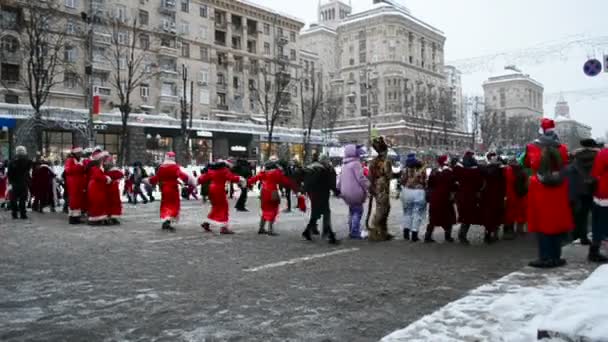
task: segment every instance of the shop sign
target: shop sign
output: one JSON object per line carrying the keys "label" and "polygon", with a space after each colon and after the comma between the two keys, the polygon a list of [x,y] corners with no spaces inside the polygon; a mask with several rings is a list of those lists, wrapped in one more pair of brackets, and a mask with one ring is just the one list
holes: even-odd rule
{"label": "shop sign", "polygon": [[213,133],[212,132],[204,131],[196,131],[196,136],[199,137],[206,137],[210,138],[213,137]]}
{"label": "shop sign", "polygon": [[243,146],[235,145],[230,147],[230,151],[235,152],[247,152],[247,147]]}
{"label": "shop sign", "polygon": [[[82,131],[86,131],[88,125],[84,123],[74,123],[72,124],[74,128]],[[105,124],[95,124],[93,127],[95,131],[104,131],[108,129],[108,126]]]}

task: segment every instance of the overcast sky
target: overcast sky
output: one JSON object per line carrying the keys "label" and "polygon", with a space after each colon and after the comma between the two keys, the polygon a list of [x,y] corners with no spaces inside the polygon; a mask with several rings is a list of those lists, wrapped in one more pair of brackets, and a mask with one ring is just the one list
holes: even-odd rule
{"label": "overcast sky", "polygon": [[[413,15],[443,31],[447,37],[446,48],[446,62],[472,58],[500,52],[526,52],[525,56],[533,56],[533,62],[520,57],[508,60],[501,58],[490,58],[488,66],[480,66],[462,76],[465,94],[482,95],[481,83],[490,76],[503,73],[504,64],[515,64],[545,86],[545,116],[553,117],[556,95],[563,91],[570,104],[572,117],[592,126],[597,137],[608,131],[608,73],[601,74],[595,78],[589,78],[582,73],[582,65],[588,57],[602,58],[604,53],[608,54],[608,1],[604,0],[444,0],[401,0],[411,11]],[[308,24],[316,21],[317,0],[249,0],[302,19]],[[530,54],[528,49],[551,43],[572,41],[581,37],[604,37],[604,44],[597,46],[589,44],[572,44],[569,49],[564,45],[558,49],[560,56],[556,56],[555,49],[546,49]],[[595,98],[567,93],[587,89],[604,89],[604,95]],[[371,6],[373,0],[351,0],[355,13]]]}

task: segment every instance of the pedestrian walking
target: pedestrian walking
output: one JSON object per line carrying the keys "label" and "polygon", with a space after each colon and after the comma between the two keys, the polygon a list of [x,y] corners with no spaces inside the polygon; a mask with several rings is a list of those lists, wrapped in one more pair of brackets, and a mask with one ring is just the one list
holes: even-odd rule
{"label": "pedestrian walking", "polygon": [[445,242],[455,242],[451,235],[453,225],[457,222],[453,199],[457,184],[455,176],[453,171],[448,164],[449,160],[447,155],[443,155],[437,158],[438,167],[432,170],[428,178],[427,189],[429,193],[429,222],[425,236],[425,243],[434,243],[433,232],[435,227],[442,227],[444,230]]}
{"label": "pedestrian walking", "polygon": [[186,173],[182,170],[180,165],[175,162],[176,154],[173,152],[166,152],[165,159],[154,176],[146,178],[144,182],[153,185],[160,184],[161,197],[160,212],[160,217],[162,221],[162,230],[171,232],[175,232],[175,228],[171,225],[179,220],[181,206],[179,185],[179,181],[189,184],[193,184],[194,180]]}
{"label": "pedestrian walking", "polygon": [[9,164],[7,174],[8,182],[11,188],[10,195],[12,215],[12,219],[27,219],[26,202],[28,198],[31,179],[31,172],[33,165],[32,161],[27,157],[27,149],[23,146],[18,146],[15,150],[15,157]]}
{"label": "pedestrian walking", "polygon": [[600,253],[601,244],[608,236],[608,149],[603,148],[597,155],[595,159],[591,174],[597,182],[595,189],[593,198],[592,221],[592,241],[589,250],[588,261],[599,263],[604,263],[608,262],[608,258]]}
{"label": "pedestrian walking", "polygon": [[527,221],[528,183],[529,181],[527,172],[520,164],[516,158],[513,158],[505,169],[506,198],[505,207],[505,222],[503,232],[503,239],[507,240],[514,239],[517,234],[524,234],[525,230],[525,225]]}
{"label": "pedestrian walking", "polygon": [[413,242],[419,242],[419,229],[423,223],[425,217],[427,205],[426,196],[426,190],[427,180],[426,169],[421,161],[419,161],[414,153],[408,155],[405,164],[405,168],[402,170],[400,179],[401,189],[400,199],[402,204],[403,214],[403,222],[402,227],[404,240],[410,240]]}
{"label": "pedestrian walking", "polygon": [[599,149],[597,143],[592,139],[586,139],[580,142],[582,147],[574,152],[571,164],[567,167],[566,172],[569,183],[569,198],[575,224],[575,228],[572,235],[573,240],[579,239],[582,245],[592,245],[588,237],[588,219],[593,207],[593,196],[597,183],[595,178],[591,174],[595,159]]}
{"label": "pedestrian walking", "polygon": [[481,170],[473,152],[469,151],[464,155],[461,163],[456,165],[454,169],[454,175],[458,185],[455,196],[458,213],[458,220],[460,227],[458,235],[458,239],[461,244],[469,245],[468,235],[471,225],[476,225],[481,223],[480,199],[483,182],[481,175]]}
{"label": "pedestrian walking", "polygon": [[138,197],[142,197],[141,198],[144,204],[148,204],[148,199],[142,190],[143,179],[149,178],[146,171],[141,163],[142,162],[135,162],[133,166],[133,174],[131,175],[133,184],[133,201],[136,206],[137,204]]}
{"label": "pedestrian walking", "polygon": [[87,192],[88,214],[88,224],[92,226],[99,226],[107,224],[108,214],[108,206],[107,195],[108,187],[111,183],[111,178],[105,174],[103,167],[103,160],[107,157],[107,153],[102,151],[97,151],[92,154],[91,159],[87,166],[88,183]]}
{"label": "pedestrian walking", "polygon": [[490,245],[498,240],[498,231],[500,227],[504,222],[505,207],[504,207],[506,186],[505,177],[505,172],[501,161],[496,152],[491,152],[486,155],[487,163],[482,169],[483,186],[481,190],[480,206],[481,218],[481,224],[485,227],[484,242]]}
{"label": "pedestrian walking", "polygon": [[565,145],[560,144],[558,135],[554,132],[555,124],[553,120],[544,118],[541,122],[541,129],[543,133],[535,142],[527,145],[524,160],[524,166],[531,169],[533,173],[529,183],[527,216],[528,220],[528,231],[537,234],[539,254],[538,260],[530,262],[530,266],[540,268],[551,268],[566,265],[566,260],[561,258],[562,241],[565,234],[573,230],[574,226],[569,200],[569,190],[568,181],[564,175],[564,170],[568,163],[568,151]]}
{"label": "pedestrian walking", "polygon": [[[260,202],[262,210],[258,234],[266,234],[270,236],[276,236],[278,235],[274,229],[274,225],[279,213],[280,201],[279,186],[295,190],[296,186],[284,173],[276,160],[271,159],[267,162],[263,171],[248,179],[248,186],[252,186],[258,182],[262,183]],[[265,229],[267,223],[268,225],[268,230]]]}
{"label": "pedestrian walking", "polygon": [[[237,159],[235,167],[233,169],[233,173],[245,179],[252,177],[251,169],[247,160],[243,159]],[[248,210],[246,207],[248,196],[248,187],[242,187],[240,194],[235,206],[235,209],[240,212],[247,212]]]}
{"label": "pedestrian walking", "polygon": [[363,206],[367,199],[367,193],[369,192],[370,182],[364,175],[360,159],[364,151],[358,145],[347,145],[344,149],[344,158],[341,173],[338,179],[338,187],[341,197],[348,206],[349,210],[348,224],[349,230],[349,238],[356,240],[362,240],[361,229],[361,220],[363,216],[364,208]]}
{"label": "pedestrian walking", "polygon": [[371,197],[369,206],[366,223],[369,223],[369,218],[371,213],[372,199],[376,204],[373,218],[371,224],[368,225],[369,235],[368,239],[371,241],[386,241],[391,240],[395,237],[388,232],[388,219],[390,212],[390,184],[393,177],[392,165],[388,157],[388,146],[383,137],[378,137],[373,140],[372,145],[377,154],[370,164],[369,168],[370,188]]}
{"label": "pedestrian walking", "polygon": [[213,223],[220,225],[220,234],[235,234],[229,227],[229,208],[228,201],[226,197],[226,183],[239,183],[245,187],[244,179],[230,171],[232,165],[226,161],[220,160],[208,166],[208,171],[200,176],[197,183],[201,185],[209,182],[209,199],[211,203],[211,209],[206,220],[201,226],[205,232],[212,232],[211,225]]}
{"label": "pedestrian walking", "polygon": [[329,159],[325,156],[319,160],[318,156],[314,156],[312,163],[303,169],[304,177],[304,190],[308,193],[311,203],[311,212],[310,219],[302,235],[307,241],[312,241],[312,235],[318,234],[317,221],[323,217],[323,231],[322,236],[327,237],[330,244],[339,244],[336,235],[332,229],[331,219],[330,196],[330,192],[334,192],[335,195],[339,194],[336,184],[336,173],[334,168]]}
{"label": "pedestrian walking", "polygon": [[85,165],[83,158],[83,149],[77,146],[72,148],[71,152],[65,162],[64,170],[65,184],[65,189],[64,193],[67,193],[69,224],[80,224],[82,219],[86,198],[87,179]]}

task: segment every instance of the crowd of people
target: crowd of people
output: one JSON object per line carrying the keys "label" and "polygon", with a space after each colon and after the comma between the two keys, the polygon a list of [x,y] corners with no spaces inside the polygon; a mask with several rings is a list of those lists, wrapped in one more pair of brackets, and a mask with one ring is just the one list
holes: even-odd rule
{"label": "crowd of people", "polygon": [[[438,227],[443,229],[445,242],[469,245],[468,234],[472,225],[479,225],[485,228],[484,240],[488,245],[498,242],[502,227],[502,239],[509,240],[528,232],[537,234],[539,258],[529,264],[534,267],[547,268],[563,266],[566,262],[561,255],[562,244],[571,239],[589,246],[588,259],[593,262],[608,262],[607,258],[600,253],[600,247],[608,232],[608,150],[591,139],[581,140],[581,147],[569,153],[554,132],[555,125],[552,120],[542,119],[540,137],[528,145],[520,156],[505,160],[494,152],[487,153],[481,162],[470,150],[461,157],[439,156],[433,165],[426,165],[413,152],[405,159],[400,172],[395,172],[388,156],[388,145],[382,137],[374,138],[372,145],[378,156],[365,162],[363,147],[347,144],[339,176],[329,158],[317,155],[313,156],[312,162],[304,166],[295,161],[286,164],[272,157],[258,173],[245,159],[234,163],[220,159],[189,175],[176,161],[174,152],[167,153],[164,162],[149,176],[141,163],[136,163],[130,171],[117,168],[111,156],[99,147],[89,151],[75,146],[66,162],[62,176],[57,175],[47,162],[31,162],[24,147],[17,147],[16,156],[6,167],[0,164],[0,199],[9,196],[13,219],[27,219],[26,205],[29,200],[33,210],[42,211],[46,206],[53,210],[58,203],[59,183],[63,188],[63,196],[70,224],[87,223],[94,226],[119,224],[119,218],[122,214],[122,195],[126,196],[129,203],[154,201],[154,190],[157,185],[161,193],[160,214],[163,230],[173,232],[180,215],[181,199],[198,198],[199,191],[204,203],[210,202],[209,214],[201,225],[204,232],[211,232],[218,227],[220,234],[231,234],[228,196],[233,197],[235,183],[242,191],[234,209],[245,212],[249,189],[259,185],[261,213],[258,234],[278,236],[275,226],[283,196],[287,198],[287,211],[291,210],[292,193],[296,194],[298,208],[306,211],[306,197],[310,202],[310,217],[301,237],[311,241],[315,235],[321,235],[331,244],[338,244],[331,222],[331,193],[341,198],[348,207],[349,238],[354,240],[387,241],[395,237],[389,233],[388,220],[391,207],[391,184],[397,180],[402,213],[401,229],[405,240],[433,243],[433,231]],[[588,229],[590,215],[592,231],[590,240]],[[424,237],[418,234],[426,224]],[[453,229],[458,224],[458,233],[454,234]],[[317,227],[321,219],[322,231]]]}

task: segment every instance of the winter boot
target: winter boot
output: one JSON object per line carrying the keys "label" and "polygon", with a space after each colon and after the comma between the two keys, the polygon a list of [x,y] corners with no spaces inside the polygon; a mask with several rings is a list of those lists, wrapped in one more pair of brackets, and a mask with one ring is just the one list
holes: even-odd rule
{"label": "winter boot", "polygon": [[329,233],[328,231],[328,241],[330,245],[338,245],[339,243],[339,242],[336,238],[336,236],[334,232],[330,231]]}
{"label": "winter boot", "polygon": [[315,223],[315,225],[311,227],[310,232],[311,230],[312,235],[318,235],[316,236],[320,235],[320,232],[317,225]]}
{"label": "winter boot", "polygon": [[272,226],[275,225],[271,222],[269,222],[269,226],[268,233],[269,236],[278,236],[279,234],[274,231],[274,227]]}
{"label": "winter boot", "polygon": [[608,257],[605,256],[600,253],[600,248],[601,244],[599,243],[592,243],[590,246],[589,250],[588,261],[595,263],[608,263]]}
{"label": "winter boot", "polygon": [[404,240],[409,241],[410,239],[410,229],[404,228],[403,231],[403,236]]}
{"label": "winter boot", "polygon": [[69,224],[72,225],[77,225],[82,223],[80,217],[69,217]]}
{"label": "winter boot", "polygon": [[302,236],[305,240],[310,241],[312,241],[311,230],[307,227],[302,234]]}
{"label": "winter boot", "polygon": [[553,264],[553,262],[549,260],[545,260],[539,259],[534,261],[533,261],[528,264],[530,267],[537,268],[550,268],[554,267]]}
{"label": "winter boot", "polygon": [[162,225],[162,230],[167,231],[174,232],[175,230],[175,228],[171,226],[171,221],[167,220],[168,221],[164,221]]}
{"label": "winter boot", "polygon": [[222,235],[231,235],[236,234],[226,226],[225,226],[221,228],[220,233]]}
{"label": "winter boot", "polygon": [[452,230],[450,229],[446,230],[445,229],[444,237],[446,242],[451,243],[455,242],[454,238],[451,236]]}
{"label": "winter boot", "polygon": [[261,219],[260,221],[258,233],[260,235],[264,235],[268,233],[265,228],[265,223],[266,223],[264,219]]}
{"label": "winter boot", "polygon": [[584,236],[580,238],[580,244],[583,245],[587,246],[591,246],[592,244],[591,240],[585,235]]}
{"label": "winter boot", "polygon": [[513,240],[515,239],[515,235],[514,226],[512,225],[505,225],[503,229],[503,240]]}
{"label": "winter boot", "polygon": [[425,234],[424,242],[427,243],[435,243],[435,241],[432,237],[434,228],[429,226],[428,228],[427,226],[427,230]]}
{"label": "winter boot", "polygon": [[461,244],[466,245],[470,245],[470,242],[467,237],[470,227],[467,225],[461,225],[458,235],[458,239]]}
{"label": "winter boot", "polygon": [[420,240],[418,234],[418,232],[411,232],[411,241],[414,242],[418,242]]}
{"label": "winter boot", "polygon": [[203,222],[205,223],[201,224],[201,229],[202,227],[204,231],[208,233],[212,233],[212,231],[209,223],[207,222]]}
{"label": "winter boot", "polygon": [[110,225],[120,225],[120,221],[118,219],[114,218],[111,218],[109,219]]}

